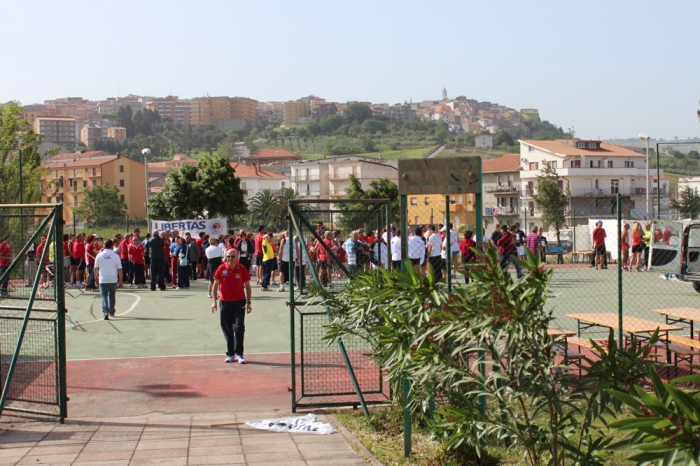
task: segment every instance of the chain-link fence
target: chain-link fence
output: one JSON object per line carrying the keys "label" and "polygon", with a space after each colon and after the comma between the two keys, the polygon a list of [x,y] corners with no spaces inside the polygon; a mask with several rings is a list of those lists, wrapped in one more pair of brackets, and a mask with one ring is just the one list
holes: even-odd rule
{"label": "chain-link fence", "polygon": [[289,248],[282,254],[289,259],[281,265],[294,277],[290,282],[290,299],[292,338],[292,410],[304,407],[362,405],[385,401],[389,396],[390,388],[380,368],[371,358],[369,345],[360,339],[345,339],[332,345],[324,338],[332,311],[322,297],[311,297],[307,292],[309,286],[320,286],[333,293],[343,289],[354,273],[391,267],[391,253],[390,224],[392,212],[388,201],[337,201],[313,204],[297,201],[289,203]]}
{"label": "chain-link fence", "polygon": [[64,249],[62,215],[61,206],[0,205],[0,390],[2,394],[0,401],[0,410],[55,416],[63,420],[66,415],[65,348],[65,332],[63,308],[64,297],[63,278],[65,270],[63,256]]}

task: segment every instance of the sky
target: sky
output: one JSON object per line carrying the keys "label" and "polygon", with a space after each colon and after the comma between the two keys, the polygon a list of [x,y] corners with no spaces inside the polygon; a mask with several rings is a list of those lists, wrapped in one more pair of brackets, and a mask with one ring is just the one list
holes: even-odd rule
{"label": "sky", "polygon": [[0,44],[0,102],[15,100],[27,105],[58,97],[77,96],[95,100],[131,94],[155,96],[177,95],[182,98],[223,95],[249,97],[260,101],[291,100],[312,94],[334,101],[367,101],[390,104],[439,98],[444,85],[450,97],[459,96],[502,104],[514,108],[538,108],[541,117],[584,138],[625,138],[644,133],[653,138],[686,138],[700,135],[697,111],[700,107],[700,4],[697,0],[651,1],[642,0],[490,1],[337,1],[149,0],[106,2],[67,0],[0,1]]}

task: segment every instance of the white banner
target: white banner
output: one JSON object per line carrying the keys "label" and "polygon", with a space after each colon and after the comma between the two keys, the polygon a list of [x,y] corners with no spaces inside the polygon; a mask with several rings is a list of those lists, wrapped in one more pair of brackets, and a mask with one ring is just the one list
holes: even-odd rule
{"label": "white banner", "polygon": [[315,434],[332,434],[336,432],[330,423],[326,423],[316,422],[316,416],[313,414],[307,414],[306,416],[274,419],[270,419],[259,421],[252,421],[246,422],[246,425],[261,429],[269,430],[277,432],[297,432]]}
{"label": "white banner", "polygon": [[152,221],[153,227],[154,230],[165,231],[169,231],[190,232],[192,236],[198,236],[201,231],[212,236],[218,237],[219,234],[227,234],[227,223],[226,219],[208,219],[206,220],[186,220],[164,221],[156,220]]}

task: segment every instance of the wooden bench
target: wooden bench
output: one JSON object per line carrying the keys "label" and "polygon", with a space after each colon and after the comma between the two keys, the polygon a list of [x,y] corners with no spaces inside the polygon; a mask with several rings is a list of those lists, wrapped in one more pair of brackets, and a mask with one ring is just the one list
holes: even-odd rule
{"label": "wooden bench", "polygon": [[567,343],[570,345],[576,345],[576,346],[588,348],[595,351],[595,347],[591,341],[591,340],[575,336],[567,338]]}
{"label": "wooden bench", "polygon": [[[692,374],[693,359],[697,356],[700,357],[700,341],[687,337],[672,334],[668,334],[668,341],[669,342],[668,349],[674,356],[674,363],[676,378],[678,375],[678,359],[689,362],[690,373]],[[665,335],[659,338],[666,339]]]}

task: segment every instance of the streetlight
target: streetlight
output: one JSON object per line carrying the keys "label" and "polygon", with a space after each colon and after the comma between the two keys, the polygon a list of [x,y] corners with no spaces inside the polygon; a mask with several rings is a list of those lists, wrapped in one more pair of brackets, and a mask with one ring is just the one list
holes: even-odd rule
{"label": "streetlight", "polygon": [[650,170],[649,145],[649,137],[644,134],[639,134],[640,140],[646,141],[646,190],[645,188],[646,196],[646,214],[645,218],[646,220],[650,219],[649,214],[649,204],[650,196],[649,198],[650,184],[649,176]]}
{"label": "streetlight", "polygon": [[151,232],[150,225],[149,211],[148,200],[149,192],[148,173],[147,156],[150,155],[151,151],[149,148],[145,148],[141,151],[144,159],[145,173],[145,181],[146,199],[147,221],[147,232]]}

